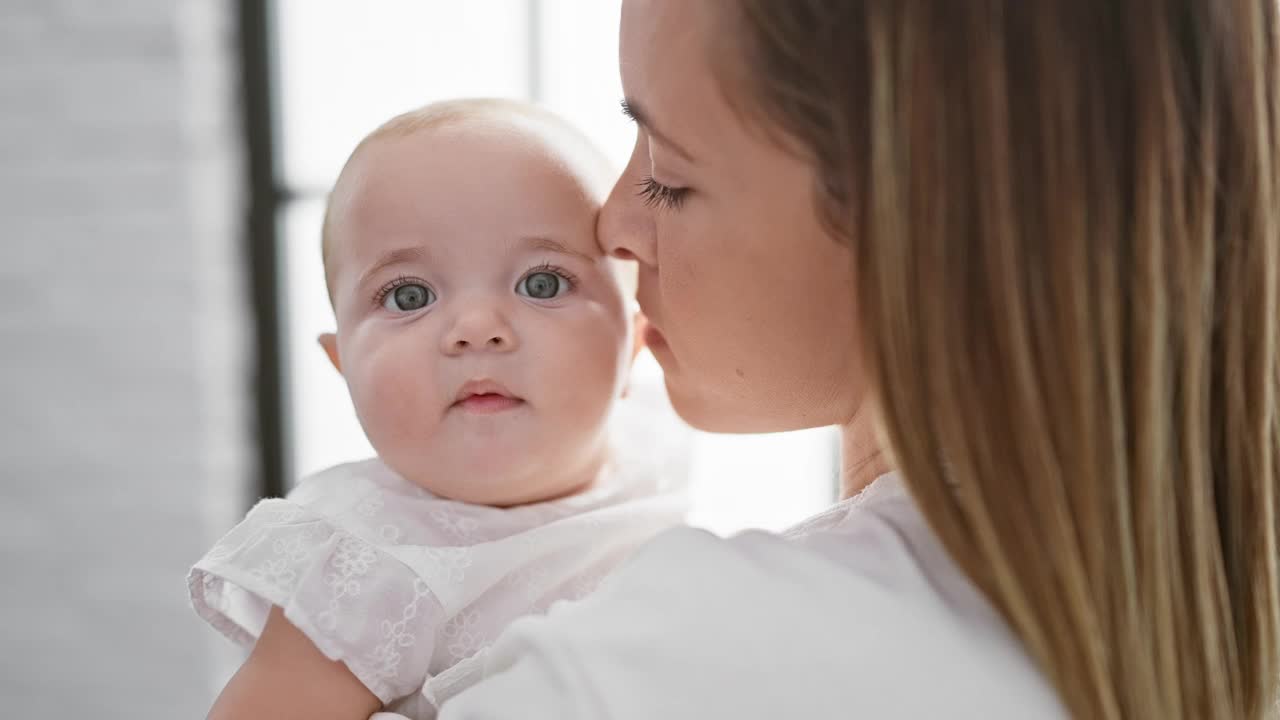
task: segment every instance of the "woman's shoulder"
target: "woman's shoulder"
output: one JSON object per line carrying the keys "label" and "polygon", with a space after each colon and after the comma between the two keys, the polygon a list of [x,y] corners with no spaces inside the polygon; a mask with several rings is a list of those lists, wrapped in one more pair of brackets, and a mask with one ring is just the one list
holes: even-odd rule
{"label": "woman's shoulder", "polygon": [[[1054,717],[1062,714],[1055,696],[1007,629],[970,589],[955,587],[954,568],[940,567],[929,539],[915,536],[923,526],[905,495],[873,504],[843,503],[790,536],[751,532],[725,539],[688,527],[666,532],[643,547],[587,601],[558,607],[546,618],[518,623],[494,649],[486,673],[497,684],[480,683],[459,698],[458,711],[497,702],[496,686],[543,675],[531,688],[552,677],[575,678],[573,709],[561,705],[546,717],[845,717],[852,713],[867,717]],[[506,687],[501,695],[536,690]]]}
{"label": "woman's shoulder", "polygon": [[[948,717],[1045,717],[1060,713],[1055,696],[1004,621],[952,561],[897,478],[887,476],[859,497],[838,505],[783,534],[750,531],[727,539],[688,529],[667,533],[637,558],[629,588],[619,591],[635,598],[643,588],[655,588],[649,613],[674,620],[687,644],[676,651],[703,655],[707,664],[730,655],[751,666],[780,706],[801,694],[816,704],[796,716],[819,716],[823,708],[868,711],[871,717],[913,717],[946,711]],[[690,588],[678,600],[661,603],[665,586]],[[670,581],[674,568],[681,581]]]}
{"label": "woman's shoulder", "polygon": [[[757,601],[783,604],[837,602],[855,597],[865,603],[888,602],[895,606],[911,605],[913,616],[936,615],[940,621],[954,620],[957,625],[985,628],[1012,641],[1001,618],[953,562],[896,476],[889,474],[858,496],[840,503],[782,533],[751,530],[724,539],[702,530],[684,527],[667,531],[640,549],[618,580],[642,586],[652,581],[659,589],[679,577],[684,583],[719,594],[750,593]],[[865,613],[832,613],[832,620],[860,624]]]}

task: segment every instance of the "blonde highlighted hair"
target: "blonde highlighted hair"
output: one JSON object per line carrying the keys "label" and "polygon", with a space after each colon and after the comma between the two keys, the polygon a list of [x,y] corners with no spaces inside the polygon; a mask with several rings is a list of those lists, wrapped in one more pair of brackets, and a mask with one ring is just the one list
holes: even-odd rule
{"label": "blonde highlighted hair", "polygon": [[1278,275],[1280,271],[1280,47],[1276,0],[735,0],[733,59],[721,68],[727,83],[747,97],[743,110],[811,155],[823,211],[835,235],[851,243],[865,350],[886,436],[914,497],[956,561],[1000,610],[1076,717],[1220,720],[1271,716],[1278,684],[1277,484],[1280,479]]}

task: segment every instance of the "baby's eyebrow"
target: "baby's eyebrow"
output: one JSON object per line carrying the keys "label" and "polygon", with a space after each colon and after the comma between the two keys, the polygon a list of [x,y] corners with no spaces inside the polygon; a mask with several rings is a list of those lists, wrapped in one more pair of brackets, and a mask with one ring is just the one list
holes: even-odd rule
{"label": "baby's eyebrow", "polygon": [[424,248],[415,246],[395,249],[382,255],[361,275],[358,286],[364,286],[374,276],[388,267],[399,264],[423,261],[427,254]]}
{"label": "baby's eyebrow", "polygon": [[578,250],[573,249],[554,239],[546,237],[525,237],[520,239],[519,244],[531,249],[548,251],[568,255],[579,259],[587,263],[594,263],[597,259]]}

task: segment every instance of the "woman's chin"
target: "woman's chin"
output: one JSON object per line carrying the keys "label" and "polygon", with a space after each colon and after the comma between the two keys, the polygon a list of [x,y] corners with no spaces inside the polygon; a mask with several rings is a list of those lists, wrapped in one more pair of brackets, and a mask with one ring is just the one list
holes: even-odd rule
{"label": "woman's chin", "polygon": [[668,374],[664,378],[671,405],[675,412],[686,424],[699,431],[722,434],[754,434],[788,432],[832,425],[837,421],[824,419],[810,412],[783,413],[777,402],[762,398],[755,402],[737,389],[716,395],[696,391],[698,384],[685,382],[681,376]]}
{"label": "woman's chin", "polygon": [[664,380],[671,405],[676,414],[688,425],[699,431],[715,433],[745,433],[752,432],[750,419],[742,413],[728,407],[722,399],[715,397],[709,397],[703,392],[697,392],[697,383],[686,383],[678,373],[667,372],[664,376]]}

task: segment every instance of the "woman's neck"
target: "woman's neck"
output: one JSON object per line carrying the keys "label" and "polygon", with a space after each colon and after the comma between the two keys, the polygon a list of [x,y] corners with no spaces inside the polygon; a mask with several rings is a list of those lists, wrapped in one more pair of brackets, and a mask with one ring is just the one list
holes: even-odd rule
{"label": "woman's neck", "polygon": [[865,402],[847,424],[840,426],[841,448],[840,499],[846,499],[857,494],[879,477],[893,470],[888,454],[882,448],[870,402]]}

